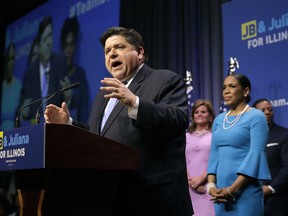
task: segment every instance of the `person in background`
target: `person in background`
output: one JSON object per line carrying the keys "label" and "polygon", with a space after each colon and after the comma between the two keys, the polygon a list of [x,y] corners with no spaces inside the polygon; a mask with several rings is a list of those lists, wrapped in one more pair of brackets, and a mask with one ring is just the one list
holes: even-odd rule
{"label": "person in background", "polygon": [[268,133],[268,128],[264,114],[259,109],[251,108],[248,104],[250,101],[251,84],[249,79],[243,74],[231,74],[226,77],[223,84],[223,98],[230,110],[220,114],[215,118],[212,128],[212,142],[208,165],[208,179],[207,190],[212,197],[211,199],[214,203],[216,216],[232,216],[236,215],[255,216],[264,216],[264,207],[262,186],[263,180],[267,180],[271,179],[270,171],[268,166],[265,152]]}
{"label": "person in background", "polygon": [[149,67],[145,62],[146,57],[143,40],[140,34],[133,29],[128,29],[121,27],[111,27],[102,34],[100,40],[104,50],[105,64],[112,77],[106,77],[100,82],[103,84],[93,103],[89,120],[86,126],[76,121],[69,116],[69,111],[65,102],[59,107],[52,104],[47,106],[44,115],[46,123],[71,124],[88,129],[92,132],[113,140],[141,150],[140,166],[139,170],[127,173],[119,178],[115,199],[114,215],[137,216],[157,215],[162,216],[191,216],[193,211],[189,194],[185,156],[185,146],[186,140],[185,133],[188,126],[188,103],[184,80],[178,74],[168,70],[156,70]]}
{"label": "person in background", "polygon": [[193,206],[194,216],[203,216],[207,215],[211,216],[215,215],[213,203],[210,201],[210,197],[208,193],[206,193],[207,173],[207,168],[211,142],[212,135],[211,130],[213,121],[215,117],[215,113],[212,105],[210,101],[202,99],[197,99],[194,103],[192,107],[191,116],[191,123],[186,134],[186,151],[187,171],[190,195]]}
{"label": "person in background", "polygon": [[64,83],[62,83],[63,86],[67,85],[67,83],[71,84],[73,83],[80,82],[80,88],[64,92],[65,100],[69,108],[70,114],[73,118],[79,121],[83,122],[87,122],[88,118],[89,100],[90,98],[89,93],[89,89],[85,71],[82,67],[74,63],[74,59],[77,45],[77,41],[79,33],[79,25],[78,20],[76,16],[66,19],[62,27],[61,32],[61,48],[65,55],[68,69],[67,78]]}
{"label": "person in background", "polygon": [[288,129],[281,126],[275,123],[273,119],[274,116],[272,104],[268,99],[264,98],[260,98],[254,102],[252,106],[262,111],[265,115],[269,129],[268,141],[266,146],[268,164],[271,172],[272,180],[270,181],[264,181],[263,189],[265,200],[264,204],[265,208],[265,216],[284,216],[288,215]]}
{"label": "person in background", "polygon": [[16,47],[14,43],[12,43],[7,47],[7,51],[5,57],[5,65],[3,81],[2,86],[2,90],[1,117],[1,130],[5,131],[6,130],[13,129],[14,127],[15,114],[19,100],[20,96],[21,86],[22,86],[21,82],[14,74],[15,63],[16,51]]}
{"label": "person in background", "polygon": [[[32,63],[32,64],[26,71],[24,75],[23,84],[21,91],[20,99],[17,111],[23,106],[28,104],[35,100],[39,99],[57,91],[62,88],[60,82],[64,80],[64,78],[67,74],[67,68],[65,56],[59,53],[52,52],[53,42],[53,21],[51,16],[43,16],[38,28],[38,34],[37,36],[39,40],[38,47],[38,59]],[[43,101],[39,101],[39,102],[29,106],[24,109],[21,114],[21,118],[24,120],[28,120],[29,124],[33,123],[34,118],[40,105]],[[54,97],[47,103],[54,103],[59,105],[63,100],[63,94],[59,94]]]}

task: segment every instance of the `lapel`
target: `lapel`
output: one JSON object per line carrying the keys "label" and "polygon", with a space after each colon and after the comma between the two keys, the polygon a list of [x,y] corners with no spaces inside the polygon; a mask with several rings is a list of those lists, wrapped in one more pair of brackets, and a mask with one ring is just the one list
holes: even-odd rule
{"label": "lapel", "polygon": [[[33,96],[34,94],[34,100],[35,100],[42,97],[41,90],[41,85],[40,68],[39,70],[40,66],[39,60],[38,60],[34,62],[31,68],[30,73],[31,74],[29,78],[29,79],[33,80],[33,77],[35,77],[33,85],[31,85],[32,92],[31,93]],[[38,71],[37,72],[37,73],[34,72]]]}
{"label": "lapel", "polygon": [[60,71],[56,69],[57,65],[57,63],[55,58],[56,58],[53,54],[52,52],[51,54],[50,62],[49,79],[49,87],[48,92],[51,93],[55,91],[58,87],[58,83],[60,83],[60,81],[58,77],[61,77],[58,75],[60,74],[55,74],[55,70],[57,73]]}
{"label": "lapel", "polygon": [[[115,121],[117,117],[124,108],[124,105],[119,102],[121,101],[119,101],[114,108],[106,122],[106,123],[102,131],[101,133],[100,131],[100,135],[104,135],[114,121]],[[134,78],[129,87],[128,87],[131,92],[135,94],[137,90],[141,85],[141,84],[144,79],[146,72],[145,68],[146,65],[144,64],[140,71],[138,73]],[[101,112],[103,117],[104,110],[108,101],[109,100],[105,100],[105,102],[102,107]],[[102,121],[99,121],[98,128],[100,128],[100,122]],[[126,112],[128,112],[127,109]],[[128,116],[128,113],[127,114]]]}
{"label": "lapel", "polygon": [[[100,107],[100,117],[96,119],[98,119],[96,125],[97,131],[98,129],[98,134],[101,134],[101,125],[102,119],[104,114],[105,108],[106,107],[109,100],[104,98],[104,93],[100,92],[101,96],[99,97],[100,99],[98,100],[103,100],[98,104],[103,104]],[[102,131],[104,131],[104,127],[103,129]]]}

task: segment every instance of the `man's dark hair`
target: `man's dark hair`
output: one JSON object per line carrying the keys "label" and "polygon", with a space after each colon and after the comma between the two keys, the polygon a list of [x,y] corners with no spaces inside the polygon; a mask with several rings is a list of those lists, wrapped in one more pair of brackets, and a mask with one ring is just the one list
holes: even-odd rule
{"label": "man's dark hair", "polygon": [[44,16],[39,24],[38,31],[38,37],[40,41],[41,39],[41,37],[44,31],[48,25],[53,25],[52,17],[50,16]]}
{"label": "man's dark hair", "polygon": [[[100,40],[102,46],[105,47],[105,43],[108,38],[114,35],[119,35],[124,37],[128,43],[135,47],[137,50],[140,46],[141,47],[144,49],[145,49],[144,44],[142,37],[136,30],[132,29],[127,29],[123,27],[112,27],[108,29],[101,35]],[[147,56],[145,51],[144,54],[145,58],[147,61]]]}
{"label": "man's dark hair", "polygon": [[270,103],[271,103],[268,99],[264,98],[259,98],[261,99],[258,99],[255,101],[254,102],[252,105],[252,107],[255,107],[256,109],[257,104],[261,103],[262,102],[266,101]]}

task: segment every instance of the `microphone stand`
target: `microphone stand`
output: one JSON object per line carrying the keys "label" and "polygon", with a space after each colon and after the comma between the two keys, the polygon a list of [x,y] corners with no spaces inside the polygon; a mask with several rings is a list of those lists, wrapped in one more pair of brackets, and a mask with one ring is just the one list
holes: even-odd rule
{"label": "microphone stand", "polygon": [[42,100],[51,96],[52,95],[54,94],[49,94],[51,95],[48,95],[42,98],[40,98],[32,102],[21,107],[18,111],[15,121],[15,128],[19,128],[20,126],[20,114],[24,108],[25,109],[27,107],[32,105]]}
{"label": "microphone stand", "polygon": [[44,104],[52,98],[59,93],[63,92],[70,89],[76,88],[80,86],[80,83],[78,82],[76,83],[75,83],[65,88],[63,88],[56,92],[50,95],[46,100],[42,101],[42,102],[39,106],[37,110],[37,112],[35,116],[35,124],[39,124],[40,122],[40,109],[42,108],[43,104]]}
{"label": "microphone stand", "polygon": [[40,114],[40,110],[44,103],[45,103],[52,98],[57,94],[60,92],[56,92],[54,93],[50,96],[46,99],[48,100],[43,101],[40,105],[37,110],[37,112],[35,116],[35,124],[39,124],[40,122],[40,116],[41,118]]}
{"label": "microphone stand", "polygon": [[63,88],[55,92],[44,97],[38,99],[32,102],[21,107],[18,112],[15,121],[15,128],[19,128],[20,126],[20,115],[23,109],[40,101],[47,98],[48,99],[41,103],[37,111],[35,119],[36,120],[36,124],[39,124],[40,120],[40,113],[39,115],[40,109],[45,102],[46,102],[59,93],[70,89],[76,88],[80,86],[80,84],[81,83],[77,82],[65,88]]}

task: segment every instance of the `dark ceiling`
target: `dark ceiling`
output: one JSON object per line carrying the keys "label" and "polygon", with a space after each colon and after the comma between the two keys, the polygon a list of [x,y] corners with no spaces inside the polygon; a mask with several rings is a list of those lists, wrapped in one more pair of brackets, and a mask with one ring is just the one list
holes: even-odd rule
{"label": "dark ceiling", "polygon": [[32,10],[36,8],[45,2],[47,2],[47,0],[4,0],[4,7],[1,9],[3,10],[1,14],[2,14],[1,20],[2,20],[4,25],[6,25],[14,21],[27,13]]}

